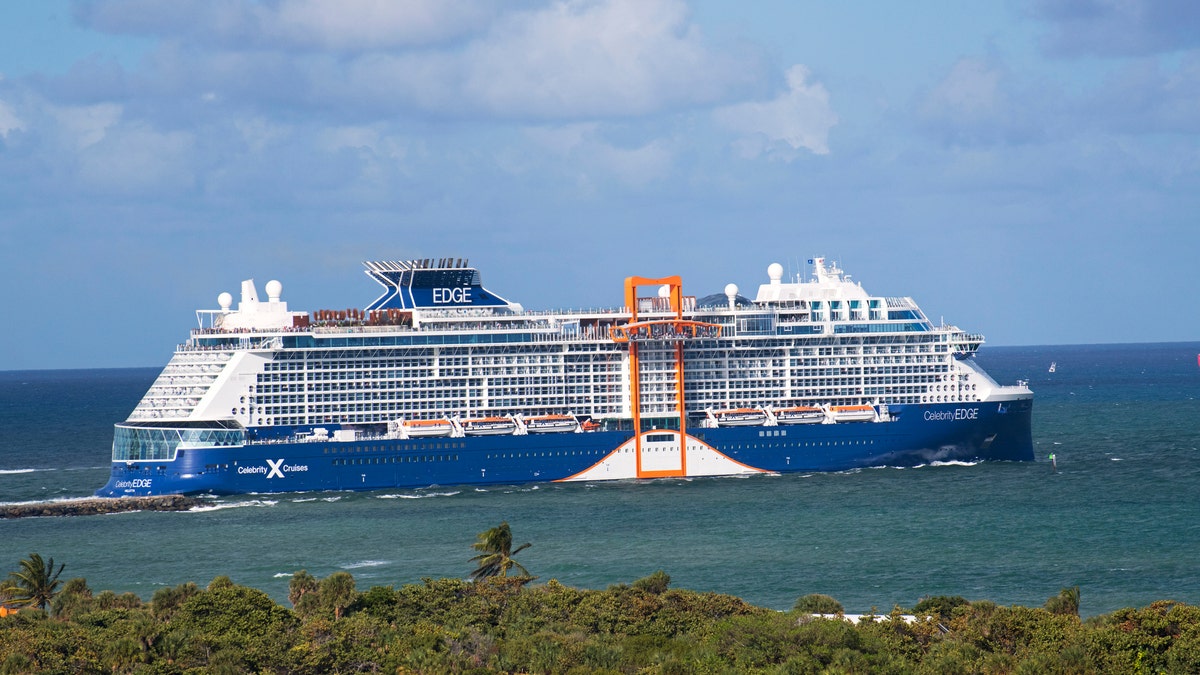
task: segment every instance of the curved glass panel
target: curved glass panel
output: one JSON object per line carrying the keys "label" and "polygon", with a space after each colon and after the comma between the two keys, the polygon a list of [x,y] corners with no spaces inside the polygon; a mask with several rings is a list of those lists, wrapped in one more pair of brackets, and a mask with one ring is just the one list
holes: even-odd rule
{"label": "curved glass panel", "polygon": [[173,461],[181,443],[188,447],[237,446],[244,444],[245,430],[240,428],[208,427],[159,427],[115,425],[112,461]]}

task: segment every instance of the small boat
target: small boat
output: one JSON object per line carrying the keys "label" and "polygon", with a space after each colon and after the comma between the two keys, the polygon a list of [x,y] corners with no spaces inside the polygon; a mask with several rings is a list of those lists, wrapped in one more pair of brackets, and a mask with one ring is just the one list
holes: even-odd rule
{"label": "small boat", "polygon": [[833,417],[836,422],[850,422],[873,421],[876,415],[875,407],[868,405],[848,405],[844,406],[832,406],[830,410]]}
{"label": "small boat", "polygon": [[738,408],[733,409],[717,411],[712,414],[719,426],[746,426],[761,425],[765,423],[766,419],[766,413],[762,410],[755,408]]}
{"label": "small boat", "polygon": [[819,423],[825,420],[825,413],[821,408],[814,406],[797,406],[779,410],[774,413],[776,419],[779,424],[798,424]]}
{"label": "small boat", "polygon": [[1052,362],[1049,367],[1048,370],[1049,373],[1053,373],[1056,372],[1056,362]]}
{"label": "small boat", "polygon": [[556,415],[552,414],[525,418],[524,423],[528,433],[560,433],[576,431],[579,427],[578,421],[572,415]]}
{"label": "small boat", "polygon": [[402,423],[404,431],[408,437],[432,437],[447,436],[451,434],[453,430],[453,426],[449,419],[431,419],[429,420],[407,420]]}
{"label": "small boat", "polygon": [[471,435],[497,435],[510,434],[514,432],[516,428],[516,424],[512,419],[505,417],[485,417],[481,418],[468,419],[462,422],[462,426],[464,434]]}

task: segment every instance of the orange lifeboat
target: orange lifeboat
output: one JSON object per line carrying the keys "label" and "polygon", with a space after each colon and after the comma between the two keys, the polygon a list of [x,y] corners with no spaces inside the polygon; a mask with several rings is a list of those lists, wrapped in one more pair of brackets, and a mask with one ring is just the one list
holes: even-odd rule
{"label": "orange lifeboat", "polygon": [[449,419],[441,419],[419,420],[407,420],[402,423],[406,435],[411,438],[422,437],[437,437],[450,435],[453,431],[453,427]]}

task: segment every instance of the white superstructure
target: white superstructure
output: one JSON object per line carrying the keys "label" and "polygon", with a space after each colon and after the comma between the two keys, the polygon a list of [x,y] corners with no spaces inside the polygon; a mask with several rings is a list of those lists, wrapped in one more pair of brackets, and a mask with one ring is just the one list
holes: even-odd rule
{"label": "white superstructure", "polygon": [[[368,263],[368,274],[390,289],[366,310],[289,312],[279,282],[267,283],[268,302],[259,301],[252,281],[244,282],[237,310],[226,292],[219,299],[220,309],[198,311],[199,323],[131,415],[129,421],[236,419],[245,428],[300,427],[325,424],[381,429],[394,420],[526,416],[569,413],[581,419],[629,418],[632,412],[628,345],[613,341],[610,329],[630,319],[627,309],[533,313],[486,291],[466,260]],[[782,268],[774,263],[752,303],[738,307],[736,286],[711,306],[698,306],[692,297],[683,304],[685,319],[720,326],[720,337],[688,340],[684,348],[685,406],[689,416],[701,417],[711,409],[1002,401],[1030,395],[1027,386],[1000,387],[969,359],[983,339],[950,326],[933,326],[911,298],[872,296],[835,266],[816,257],[810,280],[783,281]],[[671,343],[655,340],[639,347],[642,416],[667,415],[676,410],[677,363]],[[640,318],[671,317],[663,297],[638,299]]]}

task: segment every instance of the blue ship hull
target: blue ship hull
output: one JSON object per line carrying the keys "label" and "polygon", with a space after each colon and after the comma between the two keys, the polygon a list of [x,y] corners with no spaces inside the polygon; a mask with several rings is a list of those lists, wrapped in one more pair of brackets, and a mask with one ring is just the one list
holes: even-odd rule
{"label": "blue ship hull", "polygon": [[877,466],[912,466],[939,461],[1028,461],[1034,458],[1031,434],[1031,398],[994,403],[891,406],[890,421],[687,429],[687,452],[680,451],[678,434],[669,431],[643,432],[641,449],[634,445],[633,431],[599,431],[576,433],[451,437],[415,439],[373,438],[352,441],[316,440],[249,443],[243,446],[180,449],[172,461],[114,462],[109,482],[95,494],[108,497],[172,494],[228,494],[427,487],[433,485],[516,484],[573,480],[628,479],[642,477],[836,471]]}

